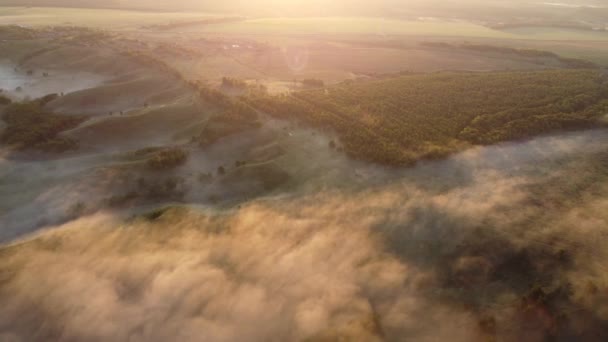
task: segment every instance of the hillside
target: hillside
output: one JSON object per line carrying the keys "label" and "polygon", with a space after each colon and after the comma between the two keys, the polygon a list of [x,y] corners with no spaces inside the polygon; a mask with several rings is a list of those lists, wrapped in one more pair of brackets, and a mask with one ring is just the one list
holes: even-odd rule
{"label": "hillside", "polygon": [[0,0],[0,342],[127,341],[131,342],[342,341],[387,342],[399,341],[500,342],[608,341],[608,79],[608,7],[605,0],[378,0],[222,0]]}
{"label": "hillside", "polygon": [[269,96],[252,95],[247,99],[256,107],[277,117],[299,120],[336,133],[344,150],[353,157],[386,164],[409,164],[417,160],[439,158],[474,144],[485,145],[563,130],[581,129],[599,125],[599,120],[608,108],[608,82],[602,74],[593,70],[559,70],[555,71],[471,73],[445,73],[412,75],[367,82],[346,82],[334,87],[297,92],[289,95]]}

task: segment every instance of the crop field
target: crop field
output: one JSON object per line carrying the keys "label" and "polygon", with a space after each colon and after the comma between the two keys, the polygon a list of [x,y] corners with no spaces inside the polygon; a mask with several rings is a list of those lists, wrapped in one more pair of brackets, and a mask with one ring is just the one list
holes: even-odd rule
{"label": "crop field", "polygon": [[[537,27],[526,27],[503,30],[497,30],[474,23],[456,20],[401,20],[380,18],[346,17],[268,18],[262,17],[209,24],[180,26],[176,25],[176,30],[183,33],[234,34],[263,35],[313,35],[317,34],[342,35],[366,35],[389,36],[393,35],[506,39],[608,41],[608,33],[571,29],[561,29]],[[201,12],[160,12],[127,10],[27,7],[0,7],[0,25],[48,26],[53,25],[72,25],[121,30],[140,29],[144,26],[155,24],[186,23],[207,19],[221,17],[221,15]]]}
{"label": "crop field", "polygon": [[510,35],[478,25],[457,21],[450,22],[442,21],[411,21],[374,18],[323,17],[322,17],[317,18],[262,18],[222,24],[211,25],[200,28],[192,27],[191,30],[201,29],[206,32],[224,33],[273,34],[356,34],[389,35],[473,36],[502,38],[508,38]]}
{"label": "crop field", "polygon": [[154,24],[160,22],[169,22],[183,20],[190,20],[199,19],[212,16],[213,15],[197,12],[152,12],[105,9],[64,8],[26,7],[0,7],[0,25],[44,26],[59,25],[69,25],[113,29],[132,29],[143,25]]}

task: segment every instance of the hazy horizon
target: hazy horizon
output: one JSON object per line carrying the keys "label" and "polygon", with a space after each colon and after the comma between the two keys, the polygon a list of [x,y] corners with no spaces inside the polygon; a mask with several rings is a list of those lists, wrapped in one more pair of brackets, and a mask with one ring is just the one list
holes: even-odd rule
{"label": "hazy horizon", "polygon": [[580,7],[605,7],[605,2],[597,0],[574,0],[552,1],[516,0],[418,0],[405,2],[400,0],[383,0],[371,2],[364,0],[339,0],[330,2],[319,0],[257,0],[251,1],[229,0],[218,3],[214,1],[182,0],[169,1],[165,0],[148,1],[140,0],[33,0],[0,0],[0,6],[42,6],[65,7],[98,8],[152,10],[173,11],[210,11],[233,12],[256,15],[263,14],[308,15],[348,14],[369,15],[399,15],[399,12],[406,13],[414,12],[441,13],[448,11],[460,12],[476,8],[483,11],[500,9],[520,12],[533,10],[552,9],[571,10]]}

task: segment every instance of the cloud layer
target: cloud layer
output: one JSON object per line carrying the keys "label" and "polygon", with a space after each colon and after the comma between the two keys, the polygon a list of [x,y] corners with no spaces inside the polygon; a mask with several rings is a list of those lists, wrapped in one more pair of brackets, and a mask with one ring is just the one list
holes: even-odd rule
{"label": "cloud layer", "polygon": [[[363,341],[488,341],[605,340],[608,335],[608,277],[606,272],[608,233],[608,151],[583,139],[571,138],[471,151],[447,161],[427,165],[395,175],[395,180],[368,189],[334,189],[299,195],[253,201],[237,209],[173,208],[125,221],[110,213],[98,213],[66,224],[0,250],[0,340],[15,341],[167,341],[328,341],[341,339]],[[441,180],[424,180],[442,175]]]}

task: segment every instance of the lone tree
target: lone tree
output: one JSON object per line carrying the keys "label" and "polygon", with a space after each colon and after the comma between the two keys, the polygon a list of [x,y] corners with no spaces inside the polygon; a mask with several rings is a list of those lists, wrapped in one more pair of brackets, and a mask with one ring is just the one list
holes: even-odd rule
{"label": "lone tree", "polygon": [[218,174],[221,175],[225,175],[226,171],[224,167],[223,166],[219,166],[221,167],[218,167]]}

